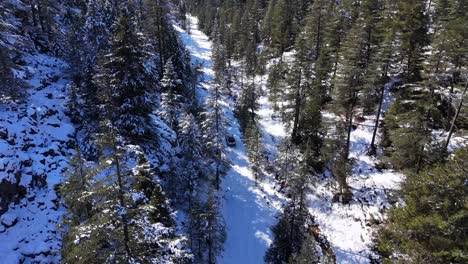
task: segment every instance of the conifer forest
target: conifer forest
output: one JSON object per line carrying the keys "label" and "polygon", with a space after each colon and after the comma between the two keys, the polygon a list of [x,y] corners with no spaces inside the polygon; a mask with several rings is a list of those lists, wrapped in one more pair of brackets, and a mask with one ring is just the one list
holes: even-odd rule
{"label": "conifer forest", "polygon": [[0,264],[66,263],[89,264],[118,263],[127,264],[462,264],[468,261],[468,0],[0,0]]}

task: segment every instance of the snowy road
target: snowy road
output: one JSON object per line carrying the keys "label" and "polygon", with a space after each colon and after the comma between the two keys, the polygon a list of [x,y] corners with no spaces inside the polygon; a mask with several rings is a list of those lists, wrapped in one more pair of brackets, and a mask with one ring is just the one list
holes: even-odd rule
{"label": "snowy road", "polygon": [[[227,232],[227,239],[225,243],[225,251],[218,259],[218,263],[227,264],[256,264],[263,263],[263,257],[271,241],[270,227],[275,223],[277,211],[272,205],[277,203],[269,203],[261,191],[255,186],[245,147],[242,142],[239,126],[233,114],[233,104],[228,98],[224,98],[225,117],[231,122],[228,131],[236,137],[237,147],[228,149],[232,167],[225,176],[222,183],[222,189],[224,197],[222,212],[226,222]],[[191,53],[193,62],[199,62],[203,65],[204,78],[207,83],[203,85],[208,94],[211,88],[208,83],[211,79],[213,72],[211,68],[211,43],[206,35],[197,29],[197,19],[190,16],[190,34],[175,25],[175,29],[180,33],[182,40]]]}

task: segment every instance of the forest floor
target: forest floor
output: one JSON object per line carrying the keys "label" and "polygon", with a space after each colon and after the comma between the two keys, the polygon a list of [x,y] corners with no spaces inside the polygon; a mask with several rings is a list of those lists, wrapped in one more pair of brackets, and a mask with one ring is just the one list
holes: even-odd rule
{"label": "forest floor", "polygon": [[[3,136],[0,140],[0,184],[2,196],[15,191],[20,198],[18,203],[10,203],[7,212],[0,216],[0,262],[5,264],[16,263],[56,263],[60,257],[61,243],[61,236],[58,225],[65,210],[60,205],[54,186],[62,180],[64,170],[67,165],[68,156],[72,154],[72,144],[68,144],[75,129],[65,113],[67,98],[66,85],[68,81],[65,77],[64,71],[67,63],[57,58],[38,54],[25,57],[28,66],[19,73],[28,84],[27,95],[19,102],[2,105],[0,111],[0,131]],[[13,175],[11,171],[19,171],[20,175]]]}

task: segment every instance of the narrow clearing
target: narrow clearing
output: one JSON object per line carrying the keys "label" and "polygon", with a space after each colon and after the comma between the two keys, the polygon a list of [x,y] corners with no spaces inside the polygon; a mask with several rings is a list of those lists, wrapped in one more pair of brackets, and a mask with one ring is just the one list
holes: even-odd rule
{"label": "narrow clearing", "polygon": [[[225,264],[254,264],[263,263],[263,257],[271,241],[271,234],[269,229],[275,222],[275,217],[280,207],[279,202],[271,203],[264,195],[260,189],[255,186],[254,179],[250,167],[245,147],[242,142],[240,129],[236,119],[233,114],[234,104],[230,98],[223,97],[224,113],[229,122],[228,132],[235,136],[237,145],[233,148],[228,148],[228,153],[232,164],[231,168],[225,176],[222,183],[222,191],[224,195],[222,207],[222,212],[226,222],[227,230],[227,238],[224,252],[217,262]],[[203,88],[209,93],[211,89],[209,82],[212,78],[211,61],[211,43],[207,36],[197,28],[197,19],[190,16],[190,34],[175,25],[175,29],[180,33],[183,42],[190,51],[194,61],[200,62],[203,66],[205,83]],[[277,204],[277,208],[272,206]]]}

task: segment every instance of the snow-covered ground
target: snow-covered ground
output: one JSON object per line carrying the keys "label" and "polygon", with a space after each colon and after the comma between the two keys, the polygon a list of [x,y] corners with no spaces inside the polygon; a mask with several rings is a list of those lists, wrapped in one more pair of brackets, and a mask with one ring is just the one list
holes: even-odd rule
{"label": "snow-covered ground", "polygon": [[0,216],[0,263],[8,264],[13,263],[58,263],[60,258],[60,233],[57,225],[64,210],[59,205],[54,185],[61,181],[63,171],[67,164],[67,157],[70,153],[69,135],[73,133],[74,128],[64,112],[66,100],[66,88],[67,80],[63,78],[63,71],[66,65],[62,60],[44,55],[36,55],[25,58],[28,66],[22,73],[29,84],[28,95],[22,103],[10,103],[0,106],[0,127],[3,136],[0,140],[0,182],[4,183],[8,181],[15,187],[7,187],[18,192],[19,202],[10,204],[7,212]]}
{"label": "snow-covered ground", "polygon": [[[228,152],[232,166],[222,181],[222,190],[224,197],[222,208],[222,212],[226,222],[227,234],[224,253],[218,258],[218,263],[227,264],[254,264],[263,263],[263,257],[271,241],[270,227],[276,222],[275,216],[281,207],[281,203],[265,195],[260,186],[256,188],[254,179],[247,156],[246,149],[242,142],[239,126],[233,114],[234,105],[231,99],[226,96],[223,103],[226,117],[230,123],[228,130],[236,139],[237,145],[233,148],[229,148]],[[205,81],[205,88],[209,94],[211,88],[209,84],[213,73],[211,69],[211,43],[207,36],[197,28],[197,18],[189,17],[191,23],[190,34],[180,28],[175,26],[186,46],[190,51],[194,61],[202,63]]]}
{"label": "snow-covered ground", "polygon": [[[353,200],[347,205],[332,202],[333,194],[333,180],[329,177],[325,177],[313,188],[313,192],[309,196],[310,212],[314,215],[320,227],[321,231],[328,239],[332,245],[337,258],[337,263],[369,263],[371,252],[372,233],[375,229],[375,223],[381,223],[384,219],[386,210],[396,201],[392,194],[398,187],[405,176],[392,170],[379,170],[375,167],[379,160],[366,154],[372,138],[373,128],[375,121],[375,116],[366,116],[364,122],[357,124],[357,128],[351,134],[351,143],[350,158],[354,159],[353,174],[347,179],[353,194]],[[384,102],[383,111],[387,109],[388,104]],[[392,97],[387,96],[386,102]],[[388,90],[391,85],[386,85]]]}
{"label": "snow-covered ground", "polygon": [[262,140],[263,146],[268,155],[268,159],[271,160],[275,158],[277,153],[277,148],[280,143],[287,137],[287,133],[285,128],[282,122],[277,113],[274,112],[273,106],[270,102],[268,96],[268,92],[264,82],[259,82],[263,85],[259,86],[262,90],[262,96],[258,100],[259,108],[256,112],[258,118],[258,126],[262,133]]}
{"label": "snow-covered ground", "polygon": [[[372,234],[375,228],[374,223],[382,222],[385,216],[385,209],[389,208],[396,200],[392,193],[397,190],[405,175],[389,170],[376,170],[377,159],[366,154],[372,138],[373,128],[375,121],[375,116],[365,116],[366,120],[358,125],[351,135],[351,146],[350,157],[356,161],[353,169],[353,173],[348,182],[352,189],[353,195],[353,201],[347,205],[332,202],[334,191],[335,183],[328,173],[312,188],[312,192],[308,195],[309,203],[309,210],[319,225],[320,231],[328,240],[332,246],[338,263],[369,263],[369,256],[372,252],[370,248],[372,240]],[[268,92],[265,88],[265,82],[260,82],[262,88],[265,93],[259,100],[260,107],[257,113],[260,119],[259,126],[262,131],[264,147],[274,157],[277,148],[282,139],[286,138],[287,128],[276,118],[272,118],[273,112],[272,107],[268,100]],[[393,101],[390,91],[391,86],[395,84],[397,80],[391,80],[385,87],[385,96],[382,108],[383,114]],[[330,114],[324,114],[324,118],[336,118]],[[377,142],[380,138],[378,133]]]}
{"label": "snow-covered ground", "polygon": [[[397,202],[393,195],[404,178],[403,174],[388,170],[378,170],[375,165],[380,162],[367,154],[372,137],[376,116],[364,116],[365,121],[358,123],[355,119],[354,122],[357,127],[351,134],[350,158],[354,160],[353,173],[347,180],[353,194],[353,200],[346,205],[332,201],[336,184],[328,172],[312,189],[312,193],[308,195],[309,203],[309,210],[316,220],[323,235],[325,235],[332,246],[338,263],[370,263],[372,235],[377,223],[381,223],[384,219],[386,209],[390,208],[393,203]],[[386,111],[394,99],[389,92],[391,88],[397,81],[392,79],[385,86],[384,101],[382,107],[382,114]],[[336,118],[331,114],[324,114],[324,118]],[[376,144],[380,139],[380,133],[378,133]]]}

